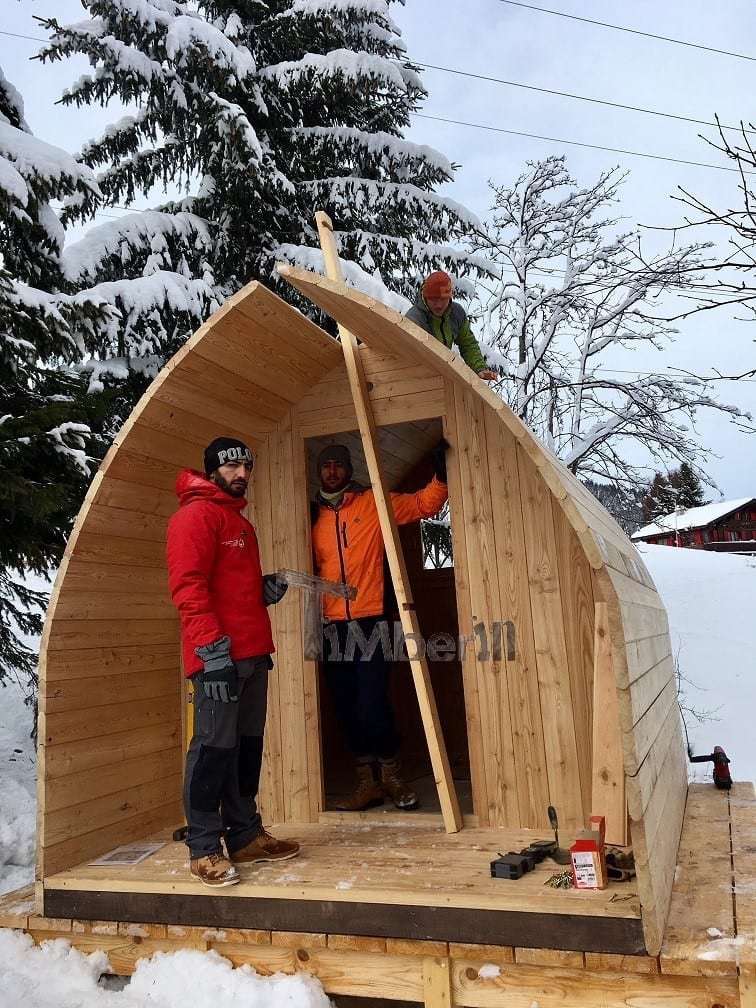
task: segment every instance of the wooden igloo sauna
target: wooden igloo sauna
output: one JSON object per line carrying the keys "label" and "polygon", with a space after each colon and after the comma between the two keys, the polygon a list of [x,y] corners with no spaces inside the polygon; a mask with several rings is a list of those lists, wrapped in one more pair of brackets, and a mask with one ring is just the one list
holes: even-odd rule
{"label": "wooden igloo sauna", "polygon": [[[171,838],[184,819],[180,805],[186,708],[178,645],[178,621],[167,591],[164,552],[165,524],[177,505],[173,487],[180,468],[199,467],[204,446],[220,433],[241,437],[256,453],[249,504],[267,570],[311,571],[308,502],[314,491],[313,458],[327,441],[347,441],[364,478],[357,412],[340,343],[258,283],[251,283],[227,302],[164,367],[119,434],[86,496],[56,582],[43,638],[40,699],[38,895],[47,918],[151,922],[167,926],[245,928],[444,942],[476,942],[624,955],[658,954],[669,904],[687,793],[685,762],[666,614],[637,550],[598,502],[457,357],[388,307],[336,281],[282,266],[283,276],[354,335],[388,485],[410,489],[427,479],[427,452],[442,434],[447,440],[454,567],[424,570],[417,528],[403,533],[407,569],[423,634],[449,629],[469,641],[451,661],[428,664],[448,778],[441,782],[418,715],[410,663],[397,669],[397,701],[410,765],[450,788],[461,812],[453,825],[430,787],[422,811],[408,815],[384,809],[351,816],[330,811],[327,794],[342,762],[315,661],[303,658],[303,608],[295,589],[272,611],[277,669],[271,679],[261,799],[266,825],[302,839],[302,856],[286,865],[265,865],[222,896],[207,894],[188,876],[184,846]],[[545,888],[538,870],[512,884],[490,878],[490,860],[537,837],[551,837],[547,806],[558,809],[562,845],[568,846],[594,813],[606,816],[610,842],[633,847],[638,876],[630,899],[609,891],[587,894]],[[137,866],[90,864],[118,846],[147,840],[164,845]],[[499,651],[481,649],[479,626],[501,632]]]}

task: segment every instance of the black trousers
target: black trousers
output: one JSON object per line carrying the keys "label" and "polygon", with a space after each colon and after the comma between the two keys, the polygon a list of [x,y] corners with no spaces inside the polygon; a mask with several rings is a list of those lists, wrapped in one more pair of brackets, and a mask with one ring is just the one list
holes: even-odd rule
{"label": "black trousers", "polygon": [[226,703],[209,699],[204,692],[202,670],[193,676],[193,735],[187,752],[183,799],[188,832],[186,841],[192,860],[222,850],[220,839],[224,837],[229,854],[239,850],[263,832],[262,821],[256,804],[263,750],[263,738],[267,709],[267,691],[270,657],[266,655],[236,661],[238,676],[238,701]]}
{"label": "black trousers", "polygon": [[397,729],[389,692],[393,656],[392,651],[391,626],[383,615],[347,621],[333,621],[324,626],[323,667],[339,726],[358,762],[367,762],[375,758],[387,760],[394,757],[402,738]]}

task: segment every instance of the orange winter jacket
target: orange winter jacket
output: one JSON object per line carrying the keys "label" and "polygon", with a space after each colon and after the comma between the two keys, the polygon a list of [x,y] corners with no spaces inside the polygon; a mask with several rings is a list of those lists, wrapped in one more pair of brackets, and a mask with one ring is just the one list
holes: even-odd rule
{"label": "orange winter jacket", "polygon": [[[345,493],[339,505],[335,507],[318,498],[318,515],[312,530],[312,539],[315,569],[318,576],[330,580],[348,583],[358,589],[357,598],[352,602],[327,595],[323,596],[323,612],[327,619],[340,620],[379,615],[384,611],[383,539],[373,491],[353,483]],[[397,523],[401,525],[431,517],[437,513],[448,497],[448,487],[434,477],[428,485],[416,493],[391,493],[390,498]]]}

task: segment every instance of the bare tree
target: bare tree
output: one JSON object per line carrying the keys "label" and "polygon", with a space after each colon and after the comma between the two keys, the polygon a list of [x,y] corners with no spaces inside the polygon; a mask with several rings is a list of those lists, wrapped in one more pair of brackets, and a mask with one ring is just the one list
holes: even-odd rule
{"label": "bare tree", "polygon": [[625,176],[616,169],[603,173],[591,187],[580,189],[568,174],[563,157],[552,156],[531,165],[511,189],[491,184],[494,200],[490,222],[475,236],[473,263],[481,275],[476,295],[481,305],[485,340],[493,350],[489,357],[503,375],[497,390],[516,412],[580,478],[627,485],[638,481],[639,469],[628,461],[632,441],[642,445],[654,463],[688,462],[705,482],[710,482],[696,463],[704,456],[691,428],[697,411],[702,407],[723,411],[740,421],[741,410],[717,402],[706,382],[693,376],[681,379],[658,373],[638,373],[629,353],[637,347],[663,349],[677,333],[669,321],[669,297],[703,276],[707,244],[697,243],[645,258],[637,232],[620,230],[618,218],[608,209],[618,202],[618,190]]}
{"label": "bare tree", "polygon": [[[736,208],[718,209],[679,186],[681,196],[675,197],[694,213],[685,217],[686,227],[706,225],[721,229],[726,233],[728,252],[715,266],[717,278],[708,295],[703,296],[697,309],[715,309],[726,305],[745,308],[747,318],[756,313],[756,285],[753,280],[756,263],[756,190],[753,180],[756,175],[756,152],[753,139],[756,134],[756,126],[741,121],[737,142],[728,137],[734,130],[722,126],[716,116],[719,138],[714,141],[702,136],[703,140],[734,163],[738,178],[737,191],[742,204]],[[737,380],[756,376],[756,367],[737,374],[725,374],[715,371],[715,379]]]}

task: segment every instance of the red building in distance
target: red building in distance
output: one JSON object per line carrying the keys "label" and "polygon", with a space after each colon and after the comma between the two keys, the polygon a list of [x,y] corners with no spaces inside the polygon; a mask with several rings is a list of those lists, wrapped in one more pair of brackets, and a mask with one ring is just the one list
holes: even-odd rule
{"label": "red building in distance", "polygon": [[631,537],[632,541],[724,552],[756,555],[756,497],[709,504],[690,509],[680,508],[633,533]]}

